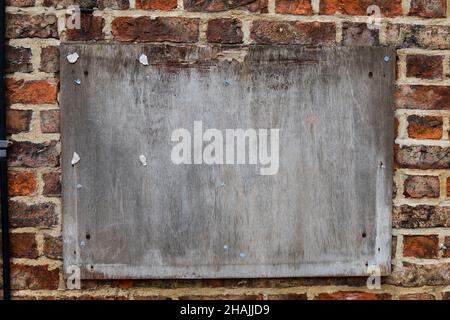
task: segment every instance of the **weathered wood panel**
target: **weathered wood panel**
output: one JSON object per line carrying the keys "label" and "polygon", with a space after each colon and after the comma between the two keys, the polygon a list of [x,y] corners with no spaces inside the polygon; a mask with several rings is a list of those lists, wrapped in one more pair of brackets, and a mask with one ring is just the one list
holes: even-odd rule
{"label": "weathered wood panel", "polygon": [[[262,277],[366,275],[368,265],[379,265],[383,273],[390,272],[390,219],[394,128],[393,99],[395,52],[388,48],[343,48],[309,49],[295,46],[234,48],[152,45],[70,44],[62,45],[61,62],[61,88],[64,250],[65,271],[71,265],[80,265],[83,278],[141,278]],[[178,128],[187,128],[192,134],[194,121],[203,121],[203,129],[280,128],[279,172],[274,175],[260,175],[260,165],[174,164],[171,160],[171,133]],[[75,52],[80,56],[76,63],[70,64],[65,57]],[[140,64],[139,57],[145,53],[150,65]],[[71,164],[74,152],[80,155],[79,163]],[[140,155],[146,156],[147,166],[141,165]]]}

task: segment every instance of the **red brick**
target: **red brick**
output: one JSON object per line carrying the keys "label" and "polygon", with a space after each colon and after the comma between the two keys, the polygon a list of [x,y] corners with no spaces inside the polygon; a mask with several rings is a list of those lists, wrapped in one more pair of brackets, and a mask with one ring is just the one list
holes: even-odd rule
{"label": "red brick", "polygon": [[406,294],[400,295],[399,299],[402,300],[435,300],[435,296],[427,293],[408,293],[410,294]]}
{"label": "red brick", "polygon": [[113,280],[111,284],[111,287],[115,288],[128,289],[133,288],[134,284],[134,281],[132,280]]}
{"label": "red brick", "polygon": [[6,6],[17,7],[31,7],[35,5],[35,0],[5,0]]}
{"label": "red brick", "polygon": [[307,295],[304,293],[298,294],[300,293],[283,293],[281,294],[271,294],[267,295],[267,300],[307,300]]}
{"label": "red brick", "polygon": [[30,48],[18,47],[13,47],[6,44],[5,52],[5,56],[6,62],[5,71],[6,73],[21,72],[28,73],[34,70],[31,62],[31,58],[32,54]]}
{"label": "red brick", "polygon": [[16,134],[22,132],[28,132],[30,129],[30,124],[32,116],[32,110],[24,110],[8,109],[6,112],[6,122],[7,130],[8,134]]}
{"label": "red brick", "polygon": [[44,7],[66,8],[69,6],[77,4],[80,4],[80,8],[81,6],[81,5],[80,1],[76,0],[43,0],[42,3]]}
{"label": "red brick", "polygon": [[407,129],[409,138],[422,139],[441,139],[443,131],[443,122],[442,117],[438,116],[426,116],[412,115],[407,117],[408,123],[408,127]]}
{"label": "red brick", "polygon": [[407,85],[397,86],[396,97],[396,108],[411,109],[436,110],[450,110],[450,86],[441,86]]}
{"label": "red brick", "polygon": [[446,0],[411,0],[409,16],[418,16],[424,18],[446,18]]}
{"label": "red brick", "polygon": [[59,152],[57,149],[57,142],[53,141],[40,143],[35,143],[27,141],[14,141],[9,149],[8,163],[10,167],[54,167],[59,165]]}
{"label": "red brick", "polygon": [[38,256],[36,237],[34,233],[10,233],[11,251],[11,256],[14,258],[23,258],[36,259]]}
{"label": "red brick", "polygon": [[80,24],[81,28],[79,29],[74,28],[66,30],[67,39],[74,41],[81,41],[100,40],[104,39],[103,28],[105,23],[103,18],[99,16],[94,16],[90,13],[82,13],[81,15]]}
{"label": "red brick", "polygon": [[335,23],[324,23],[318,22],[306,23],[295,21],[279,21],[257,20],[253,22],[251,30],[251,37],[256,44],[292,44],[315,45],[331,45],[335,43],[336,33]]}
{"label": "red brick", "polygon": [[445,148],[437,146],[415,146],[403,146],[402,147],[396,146],[395,154],[396,166],[398,167],[416,169],[450,169],[450,148]]}
{"label": "red brick", "polygon": [[320,293],[316,299],[321,300],[390,300],[392,295],[388,294],[384,294],[364,292],[348,291],[337,291],[339,292],[327,293]]}
{"label": "red brick", "polygon": [[59,83],[57,80],[16,80],[11,78],[7,78],[5,82],[7,91],[6,93],[7,99],[10,104],[18,103],[29,104],[35,104],[56,103]]}
{"label": "red brick", "polygon": [[117,40],[128,42],[136,41],[139,42],[162,42],[166,41],[171,42],[195,42],[198,40],[199,30],[199,19],[193,18],[171,17],[158,17],[154,19],[147,17],[139,17],[135,18],[129,17],[116,17],[112,23],[112,33]]}
{"label": "red brick", "polygon": [[242,43],[243,37],[242,27],[242,23],[237,19],[220,18],[222,19],[215,19],[208,21],[207,34],[207,38],[208,42],[215,43],[235,44]]}
{"label": "red brick", "polygon": [[57,19],[56,15],[35,15],[9,14],[9,12],[6,16],[6,39],[23,38],[58,38]]}
{"label": "red brick", "polygon": [[29,171],[8,171],[8,192],[9,196],[30,196],[34,194],[37,190],[37,186],[36,173]]}
{"label": "red brick", "polygon": [[444,246],[443,253],[443,257],[447,257],[446,258],[450,257],[450,236],[446,236],[444,240]]}
{"label": "red brick", "polygon": [[450,26],[440,25],[431,26],[427,25],[414,25],[396,24],[388,23],[385,32],[386,45],[400,47],[415,48],[415,47],[431,49],[450,49]]}
{"label": "red brick", "polygon": [[267,0],[210,0],[206,1],[202,0],[184,0],[184,8],[186,11],[207,12],[213,12],[233,10],[244,10],[252,12],[256,12],[267,13]]}
{"label": "red brick", "polygon": [[276,0],[275,5],[275,11],[278,13],[287,14],[306,15],[310,15],[314,12],[312,12],[312,7],[311,0]]}
{"label": "red brick", "polygon": [[50,46],[42,48],[41,55],[40,71],[51,73],[54,73],[59,71],[59,48],[54,46]]}
{"label": "red brick", "polygon": [[372,30],[367,27],[367,23],[362,23],[344,22],[342,26],[343,30],[343,44],[346,46],[379,46],[379,30],[376,29]]}
{"label": "red brick", "polygon": [[168,11],[173,10],[177,8],[177,0],[136,0],[136,7],[137,9],[150,10],[159,10]]}
{"label": "red brick", "polygon": [[348,15],[352,15],[367,16],[367,8],[371,5],[376,5],[380,7],[382,16],[390,17],[402,15],[402,0],[320,0],[320,14],[333,15],[339,13]]}
{"label": "red brick", "polygon": [[59,110],[53,110],[44,110],[40,111],[40,119],[41,123],[40,124],[42,133],[59,133],[60,131],[60,121]]}
{"label": "red brick", "polygon": [[46,228],[50,228],[58,224],[58,220],[57,216],[55,212],[55,205],[52,203],[42,203],[28,204],[22,201],[18,201],[10,200],[9,204],[10,216],[10,222],[11,226],[16,228],[27,227]]}
{"label": "red brick", "polygon": [[59,172],[50,172],[48,173],[44,173],[42,176],[44,182],[43,193],[46,196],[54,196],[59,197],[61,194],[61,176]]}
{"label": "red brick", "polygon": [[44,245],[43,250],[44,254],[47,258],[54,259],[62,259],[63,244],[62,239],[61,237],[56,237],[48,235],[44,235]]}
{"label": "red brick", "polygon": [[11,266],[11,288],[14,290],[22,290],[26,289],[37,290],[41,289],[56,290],[59,284],[59,269],[50,270],[48,265],[37,265],[33,266],[27,265],[21,265],[13,263]]}
{"label": "red brick", "polygon": [[417,54],[418,55],[409,55],[406,57],[407,71],[407,77],[410,77],[426,79],[435,79],[442,78],[443,72],[443,56],[429,56]]}
{"label": "red brick", "polygon": [[403,255],[406,257],[412,257],[428,259],[437,258],[439,250],[439,241],[438,236],[434,235],[405,235],[403,238]]}
{"label": "red brick", "polygon": [[413,206],[403,205],[401,206],[397,206],[393,208],[393,212],[392,219],[394,228],[403,228],[407,229],[422,228],[445,227],[450,227],[450,207],[443,206],[421,205]]}

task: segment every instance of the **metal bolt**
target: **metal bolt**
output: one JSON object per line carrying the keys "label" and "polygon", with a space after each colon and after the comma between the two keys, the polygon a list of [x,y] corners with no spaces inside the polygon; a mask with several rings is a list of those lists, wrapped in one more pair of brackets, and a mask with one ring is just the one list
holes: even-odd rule
{"label": "metal bolt", "polygon": [[384,56],[384,60],[385,62],[389,62],[390,60],[390,56]]}
{"label": "metal bolt", "polygon": [[74,84],[80,85],[81,84],[81,80],[80,79],[76,79],[74,82],[76,83]]}

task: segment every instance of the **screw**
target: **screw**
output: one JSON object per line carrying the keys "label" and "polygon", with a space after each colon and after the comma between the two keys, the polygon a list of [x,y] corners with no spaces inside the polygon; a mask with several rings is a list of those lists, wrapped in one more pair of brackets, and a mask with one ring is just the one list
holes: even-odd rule
{"label": "screw", "polygon": [[80,79],[76,79],[74,82],[76,83],[74,84],[80,85],[81,84],[81,80]]}
{"label": "screw", "polygon": [[81,247],[84,247],[85,245],[85,241],[81,241],[80,244]]}
{"label": "screw", "polygon": [[231,81],[230,80],[226,80],[225,79],[224,84],[227,86],[231,85]]}
{"label": "screw", "polygon": [[77,189],[81,189],[82,187],[82,185],[81,184],[77,184],[76,188],[77,186]]}
{"label": "screw", "polygon": [[245,258],[246,254],[243,252],[241,252],[240,255],[241,258]]}
{"label": "screw", "polygon": [[388,56],[384,56],[384,60],[385,62],[389,62],[390,61],[390,57]]}
{"label": "screw", "polygon": [[228,248],[228,245],[224,245],[223,248],[224,250],[228,250],[229,246]]}

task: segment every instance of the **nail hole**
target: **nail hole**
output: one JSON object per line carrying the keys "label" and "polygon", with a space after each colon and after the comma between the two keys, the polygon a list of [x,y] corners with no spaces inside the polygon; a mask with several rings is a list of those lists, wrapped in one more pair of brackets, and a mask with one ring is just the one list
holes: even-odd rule
{"label": "nail hole", "polygon": [[379,249],[378,247],[378,251],[381,251],[380,247]]}
{"label": "nail hole", "polygon": [[373,78],[373,72],[369,72],[369,75],[368,73],[369,78]]}
{"label": "nail hole", "polygon": [[90,234],[86,234],[86,239],[89,240],[90,240],[91,237]]}
{"label": "nail hole", "polygon": [[365,264],[366,268],[368,266],[368,262],[366,262]]}
{"label": "nail hole", "polygon": [[85,77],[86,75],[87,77],[89,73],[86,69],[84,72]]}
{"label": "nail hole", "polygon": [[75,254],[73,255],[76,255],[76,251],[72,252]]}
{"label": "nail hole", "polygon": [[366,233],[364,231],[362,234],[363,239],[364,238],[366,238]]}

